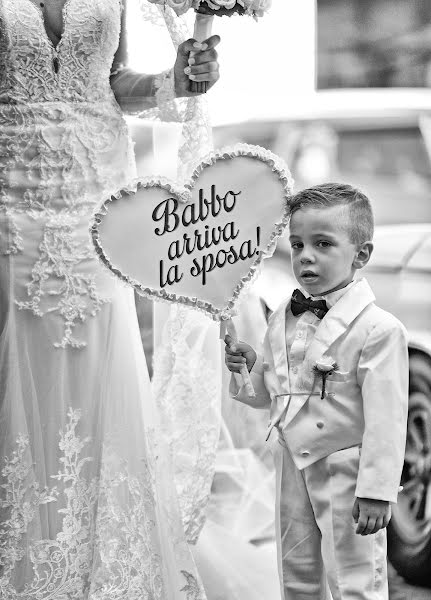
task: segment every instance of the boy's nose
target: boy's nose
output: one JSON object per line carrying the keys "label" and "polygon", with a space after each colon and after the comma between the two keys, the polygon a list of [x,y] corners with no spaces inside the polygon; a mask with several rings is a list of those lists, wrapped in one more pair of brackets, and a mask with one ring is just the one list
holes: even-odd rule
{"label": "boy's nose", "polygon": [[301,264],[305,264],[314,262],[314,258],[312,254],[311,253],[303,252],[300,259]]}

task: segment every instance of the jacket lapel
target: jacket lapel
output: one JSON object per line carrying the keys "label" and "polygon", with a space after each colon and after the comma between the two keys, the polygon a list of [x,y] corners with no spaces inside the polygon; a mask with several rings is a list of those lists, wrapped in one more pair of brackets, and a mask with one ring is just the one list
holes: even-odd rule
{"label": "jacket lapel", "polygon": [[280,306],[274,314],[270,330],[268,335],[273,357],[275,371],[279,380],[282,392],[288,393],[290,390],[286,344],[286,338],[285,334],[286,324],[286,310],[290,302],[291,301],[286,301]]}
{"label": "jacket lapel", "polygon": [[286,345],[285,329],[286,325],[286,311],[289,301],[285,301],[273,314],[271,326],[268,331],[269,344],[270,344],[275,373],[279,382],[277,395],[271,395],[271,401],[270,420],[266,439],[267,441],[273,428],[279,421],[285,410],[290,397],[289,395],[290,391],[288,364]]}
{"label": "jacket lapel", "polygon": [[375,301],[375,297],[366,279],[361,279],[344,294],[328,312],[319,325],[307,351],[301,367],[301,388],[308,391],[303,396],[299,396],[291,405],[288,416],[289,423],[309,398],[314,386],[315,375],[312,368],[315,364],[328,350],[337,339],[345,333],[347,329],[357,316],[371,303]]}

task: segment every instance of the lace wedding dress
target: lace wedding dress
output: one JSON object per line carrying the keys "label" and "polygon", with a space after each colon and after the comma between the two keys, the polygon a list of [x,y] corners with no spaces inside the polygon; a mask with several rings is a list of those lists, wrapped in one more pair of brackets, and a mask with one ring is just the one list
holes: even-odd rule
{"label": "lace wedding dress", "polygon": [[29,0],[0,0],[0,597],[4,600],[198,600],[205,597],[183,532],[168,447],[161,442],[163,426],[152,397],[132,293],[99,264],[90,242],[89,223],[96,206],[135,177],[133,149],[122,113],[109,84],[110,70],[120,35],[121,0],[65,0],[63,36],[56,49],[49,40],[40,9]]}

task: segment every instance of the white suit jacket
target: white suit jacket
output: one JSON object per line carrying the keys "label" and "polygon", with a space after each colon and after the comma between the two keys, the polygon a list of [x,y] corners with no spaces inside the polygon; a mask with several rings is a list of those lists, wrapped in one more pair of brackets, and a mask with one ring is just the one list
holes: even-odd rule
{"label": "white suit jacket", "polygon": [[[355,496],[396,502],[404,459],[408,408],[408,354],[406,330],[393,315],[374,305],[375,297],[366,280],[362,278],[340,298],[321,321],[305,355],[296,389],[290,389],[285,333],[286,318],[294,318],[290,310],[290,301],[284,302],[271,316],[264,342],[263,355],[259,357],[250,373],[257,397],[248,397],[244,387],[239,388],[236,378],[231,379],[231,393],[234,398],[256,408],[270,408],[270,429],[279,422],[290,398],[289,410],[283,424],[283,433],[297,467],[301,469],[334,452],[357,444],[362,446]],[[313,366],[322,358],[332,357],[338,365],[337,372],[327,378],[326,390],[328,394],[325,399],[310,393],[321,391],[321,380],[313,371]]]}

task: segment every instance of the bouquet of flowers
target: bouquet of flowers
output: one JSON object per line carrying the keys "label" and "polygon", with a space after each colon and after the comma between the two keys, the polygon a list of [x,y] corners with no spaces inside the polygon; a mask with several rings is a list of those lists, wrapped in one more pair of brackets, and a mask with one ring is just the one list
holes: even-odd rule
{"label": "bouquet of flowers", "polygon": [[[271,0],[148,0],[152,3],[167,6],[173,9],[178,16],[183,14],[192,8],[196,13],[196,17],[193,36],[199,43],[211,36],[213,16],[218,16],[247,15],[257,18],[263,16],[268,10],[271,4]],[[206,82],[192,82],[191,90],[197,92],[206,92]]]}
{"label": "bouquet of flowers", "polygon": [[223,16],[230,16],[234,14],[245,14],[257,17],[263,16],[271,4],[271,0],[148,0],[152,3],[167,6],[173,9],[178,16],[183,14],[192,9],[204,14]]}

